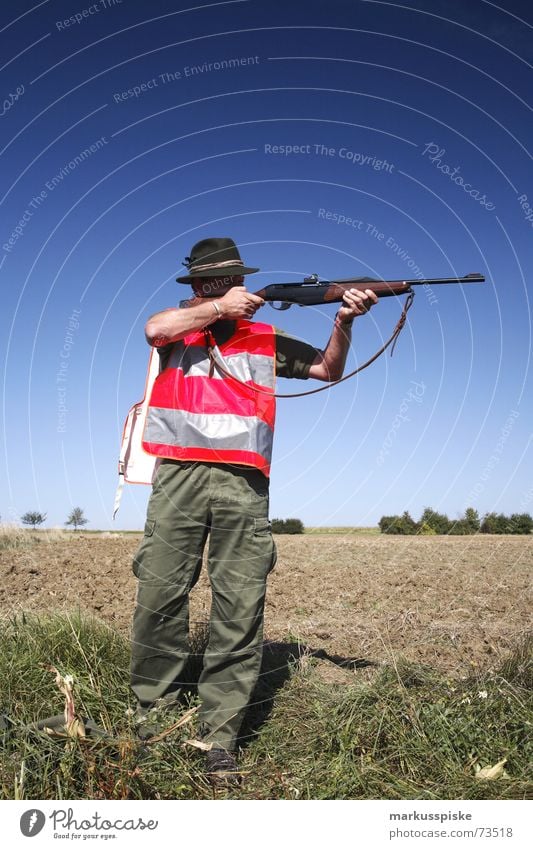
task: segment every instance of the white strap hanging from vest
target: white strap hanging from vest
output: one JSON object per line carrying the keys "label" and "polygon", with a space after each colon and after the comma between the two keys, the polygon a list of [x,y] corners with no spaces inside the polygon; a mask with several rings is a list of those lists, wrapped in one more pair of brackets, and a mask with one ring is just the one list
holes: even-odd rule
{"label": "white strap hanging from vest", "polygon": [[142,447],[142,437],[152,386],[159,372],[160,365],[159,356],[156,348],[151,348],[149,359],[143,399],[132,406],[128,413],[124,426],[119,459],[119,480],[115,496],[113,511],[113,521],[120,506],[124,482],[151,485],[157,465],[157,458],[144,451]]}

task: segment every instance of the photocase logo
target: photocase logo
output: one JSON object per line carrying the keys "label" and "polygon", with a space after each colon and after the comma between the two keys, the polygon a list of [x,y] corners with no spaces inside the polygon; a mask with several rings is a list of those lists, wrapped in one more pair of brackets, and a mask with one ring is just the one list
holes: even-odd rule
{"label": "photocase logo", "polygon": [[21,816],[20,823],[20,828],[23,835],[27,837],[33,837],[40,833],[45,824],[46,820],[45,814],[41,811],[37,809],[30,809]]}

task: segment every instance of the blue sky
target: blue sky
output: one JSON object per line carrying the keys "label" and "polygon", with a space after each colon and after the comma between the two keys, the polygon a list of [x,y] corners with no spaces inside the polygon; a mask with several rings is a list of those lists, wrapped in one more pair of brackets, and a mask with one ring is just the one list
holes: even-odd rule
{"label": "blue sky", "polygon": [[[213,235],[234,237],[246,262],[262,270],[247,282],[252,291],[272,282],[297,281],[316,271],[323,278],[368,275],[391,279],[485,273],[485,285],[420,290],[392,359],[387,355],[353,380],[311,398],[279,401],[271,492],[271,514],[326,525],[375,524],[382,515],[409,510],[416,518],[426,504],[455,517],[471,504],[480,511],[533,512],[529,272],[533,256],[532,119],[532,13],[528,3],[451,2],[260,2],[256,0],[190,5],[167,2],[21,2],[2,8],[2,232],[1,249],[3,389],[1,521],[15,521],[28,509],[48,512],[48,526],[62,525],[73,505],[82,506],[92,528],[142,528],[149,487],[128,486],[115,524],[111,520],[122,424],[130,406],[142,396],[148,350],[142,329],[149,314],[177,303],[189,290],[173,281],[194,241]],[[329,339],[334,306],[274,312],[267,306],[258,316],[320,347]],[[402,307],[389,298],[356,323],[350,364],[362,363],[388,338]],[[280,392],[309,388],[309,384],[279,381]]]}

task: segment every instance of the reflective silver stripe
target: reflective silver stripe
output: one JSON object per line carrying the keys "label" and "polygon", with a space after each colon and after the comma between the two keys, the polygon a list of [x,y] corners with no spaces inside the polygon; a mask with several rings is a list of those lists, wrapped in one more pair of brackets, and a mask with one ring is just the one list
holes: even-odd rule
{"label": "reflective silver stripe", "polygon": [[[224,362],[229,370],[239,381],[252,381],[261,386],[274,389],[275,384],[274,359],[268,356],[241,352],[237,354],[224,355]],[[171,368],[181,368],[185,376],[200,376],[207,377],[210,372],[210,362],[206,350],[199,346],[189,346],[185,348],[181,344],[176,344],[170,355],[167,366]],[[224,376],[215,369],[211,377],[217,379],[224,379]]]}
{"label": "reflective silver stripe", "polygon": [[272,453],[273,430],[265,423],[254,417],[247,417],[231,414],[201,414],[165,408],[150,407],[143,436],[143,441],[186,448],[201,448],[213,450],[235,450],[255,452],[265,458],[270,464]]}

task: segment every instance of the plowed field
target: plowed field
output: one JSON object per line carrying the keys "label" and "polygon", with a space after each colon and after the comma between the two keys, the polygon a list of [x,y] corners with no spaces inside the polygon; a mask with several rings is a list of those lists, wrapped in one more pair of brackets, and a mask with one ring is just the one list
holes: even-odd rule
{"label": "plowed field", "polygon": [[[377,663],[399,656],[433,665],[448,673],[465,674],[477,666],[494,665],[531,625],[531,577],[533,561],[533,538],[514,536],[433,537],[388,537],[330,533],[277,537],[278,563],[270,577],[265,624],[266,639],[276,642],[295,643],[321,653]],[[30,534],[18,549],[0,551],[0,616],[28,610],[43,612],[80,609],[92,613],[127,635],[129,629],[137,585],[130,565],[141,536],[74,533],[58,535]],[[205,571],[193,593],[192,621],[206,621],[209,610],[209,586]]]}

